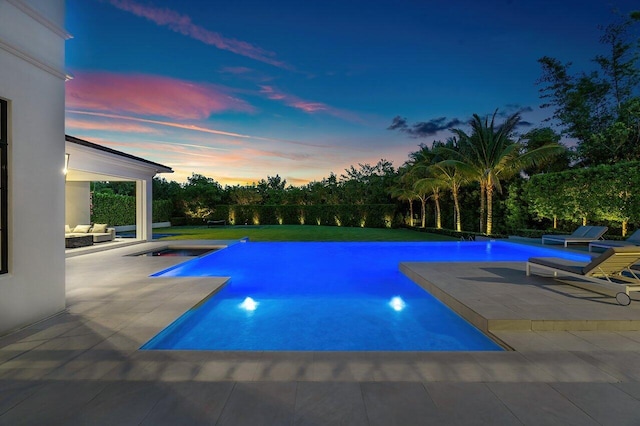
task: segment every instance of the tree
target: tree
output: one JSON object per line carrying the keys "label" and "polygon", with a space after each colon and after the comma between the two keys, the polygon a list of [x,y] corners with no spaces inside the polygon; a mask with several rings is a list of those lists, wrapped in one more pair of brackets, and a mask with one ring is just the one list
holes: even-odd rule
{"label": "tree", "polygon": [[187,216],[199,218],[205,218],[212,214],[216,205],[222,201],[224,195],[224,191],[220,184],[211,178],[208,178],[200,174],[193,173],[187,180],[183,187],[184,205]]}
{"label": "tree", "polygon": [[435,206],[435,226],[438,230],[442,228],[441,221],[441,212],[440,203],[441,191],[444,184],[441,180],[436,177],[428,177],[417,180],[414,184],[414,191],[419,197],[422,203],[422,227],[426,227],[425,220],[425,204],[428,199],[433,199]]}
{"label": "tree", "polygon": [[261,197],[263,203],[269,205],[280,205],[285,197],[286,180],[284,180],[278,175],[274,176],[268,176],[266,181],[263,179],[259,181],[256,188],[258,193]]}
{"label": "tree", "polygon": [[395,184],[390,188],[389,192],[393,198],[396,198],[401,201],[405,201],[409,203],[409,226],[414,226],[413,215],[413,202],[418,199],[418,195],[413,188],[414,181],[407,168],[402,169],[398,171],[399,175],[396,179]]}
{"label": "tree", "polygon": [[173,207],[172,212],[172,216],[182,214],[184,206],[183,199],[183,193],[181,185],[177,182],[173,181],[168,181],[164,178],[154,177],[152,183],[153,200],[170,200]]}
{"label": "tree", "polygon": [[127,181],[107,181],[103,182],[99,181],[94,181],[96,182],[92,182],[92,191],[96,193],[104,193],[127,196],[131,196],[135,197],[136,193],[136,187],[135,182]]}
{"label": "tree", "polygon": [[306,186],[309,194],[309,200],[310,204],[318,205],[323,204],[340,204],[341,198],[339,192],[337,176],[332,172],[327,178],[323,178],[320,182],[315,181],[311,182]]}
{"label": "tree", "polygon": [[[549,143],[559,144],[562,136],[549,127],[542,127],[533,129],[522,135],[519,140],[524,150],[529,151],[539,148]],[[545,173],[560,172],[568,169],[571,162],[571,151],[567,149],[563,152],[553,157],[549,158],[547,162],[540,162],[538,165],[524,168],[524,172],[529,176],[541,173]]]}
{"label": "tree", "polygon": [[393,183],[396,173],[392,163],[382,158],[378,163],[372,166],[367,163],[363,164],[359,164],[357,169],[352,165],[349,169],[345,169],[345,174],[341,174],[339,183],[342,191],[342,202],[345,204],[381,204],[389,202],[389,190]]}
{"label": "tree", "polygon": [[473,177],[473,173],[470,173],[468,169],[456,163],[447,162],[446,159],[452,159],[451,151],[459,151],[459,140],[455,137],[451,137],[444,143],[434,140],[433,149],[434,156],[433,160],[435,163],[431,171],[443,187],[451,191],[454,204],[454,222],[456,231],[461,232],[462,228],[461,216],[459,200],[459,192],[462,185],[468,183]]}
{"label": "tree", "polygon": [[422,179],[428,177],[427,169],[432,163],[434,156],[428,146],[420,143],[418,151],[409,153],[409,158],[402,167],[403,173],[400,177],[403,187],[407,189],[410,193],[414,195],[416,199],[420,201],[421,210],[421,226],[423,229],[426,225],[426,204],[432,189],[423,183],[418,186],[417,182]]}
{"label": "tree", "polygon": [[407,187],[421,203],[421,225],[424,229],[426,225],[426,202],[430,199],[434,200],[436,214],[435,219],[435,227],[441,229],[441,211],[440,204],[441,190],[446,184],[437,177],[437,172],[441,171],[434,166],[439,160],[438,155],[426,145],[420,143],[418,151],[409,153],[409,159],[404,166],[407,170],[402,178],[408,183]]}
{"label": "tree", "polygon": [[152,182],[153,200],[172,200],[176,199],[180,197],[181,187],[179,183],[174,181],[168,181],[164,178],[154,177]]}
{"label": "tree", "polygon": [[232,187],[228,188],[229,195],[232,202],[239,205],[254,205],[260,203],[262,199],[261,195],[259,194],[256,185],[248,186],[241,186],[237,185]]}
{"label": "tree", "polygon": [[633,12],[628,19],[601,28],[603,32],[600,42],[608,48],[608,55],[595,55],[594,62],[599,65],[599,70],[572,75],[569,70],[571,63],[562,63],[557,59],[545,56],[539,60],[543,73],[538,83],[542,85],[541,98],[547,101],[542,107],[554,107],[553,116],[563,127],[563,133],[577,140],[577,153],[581,162],[585,165],[591,165],[640,159],[640,129],[638,125],[640,118],[640,72],[636,65],[639,58],[639,42],[631,40],[630,30],[635,23],[640,20],[640,12]]}
{"label": "tree", "polygon": [[454,222],[456,231],[462,232],[461,215],[459,201],[459,193],[461,186],[469,181],[469,177],[465,172],[464,168],[458,167],[454,165],[441,162],[434,165],[434,172],[437,178],[442,185],[451,191],[454,204]]}
{"label": "tree", "polygon": [[[470,135],[460,129],[453,129],[460,142],[459,150],[442,148],[452,155],[453,160],[445,160],[443,164],[450,165],[463,171],[465,175],[478,182],[480,186],[480,231],[489,235],[493,232],[493,196],[495,191],[502,192],[501,180],[508,178],[518,173],[526,167],[538,164],[552,156],[564,152],[565,148],[560,145],[553,143],[546,144],[533,150],[525,151],[523,145],[512,140],[516,127],[520,120],[520,115],[516,113],[508,117],[502,125],[496,125],[495,119],[499,110],[495,110],[490,122],[488,116],[483,120],[475,113],[470,123],[472,131]],[[486,207],[486,223],[485,220],[485,205]]]}

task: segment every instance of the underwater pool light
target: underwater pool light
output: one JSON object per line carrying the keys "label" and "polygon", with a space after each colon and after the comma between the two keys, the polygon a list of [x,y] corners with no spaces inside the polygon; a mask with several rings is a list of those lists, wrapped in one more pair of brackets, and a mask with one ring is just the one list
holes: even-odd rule
{"label": "underwater pool light", "polygon": [[406,306],[406,304],[402,298],[398,296],[394,296],[390,301],[388,305],[396,311],[402,311]]}
{"label": "underwater pool light", "polygon": [[259,303],[250,297],[246,297],[242,303],[239,306],[247,311],[255,311]]}

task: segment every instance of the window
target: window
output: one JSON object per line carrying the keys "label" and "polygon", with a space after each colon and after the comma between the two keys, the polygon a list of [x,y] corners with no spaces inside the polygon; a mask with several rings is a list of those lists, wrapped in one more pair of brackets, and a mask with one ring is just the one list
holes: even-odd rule
{"label": "window", "polygon": [[8,272],[8,198],[8,187],[7,183],[8,179],[7,163],[8,129],[8,102],[0,99],[0,274],[4,274]]}

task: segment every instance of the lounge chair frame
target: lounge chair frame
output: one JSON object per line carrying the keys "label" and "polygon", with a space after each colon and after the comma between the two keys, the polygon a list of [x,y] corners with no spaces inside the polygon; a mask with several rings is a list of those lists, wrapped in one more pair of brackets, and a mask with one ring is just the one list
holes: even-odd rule
{"label": "lounge chair frame", "polygon": [[561,282],[597,293],[609,296],[615,297],[618,303],[625,306],[631,303],[630,292],[640,292],[640,275],[630,267],[640,260],[640,248],[632,247],[616,247],[607,249],[601,256],[584,265],[565,263],[561,258],[531,258],[526,264],[526,275],[530,276],[533,267],[546,271],[552,272],[555,279]]}
{"label": "lounge chair frame", "polygon": [[551,234],[543,235],[541,239],[543,246],[546,241],[558,243],[563,243],[565,248],[570,243],[591,243],[600,239],[601,239],[608,229],[608,227],[602,226],[581,226],[570,235],[557,235]]}
{"label": "lounge chair frame", "polygon": [[594,241],[589,243],[589,252],[592,252],[594,247],[605,249],[612,247],[635,246],[640,246],[640,229],[631,234],[626,240],[604,240]]}

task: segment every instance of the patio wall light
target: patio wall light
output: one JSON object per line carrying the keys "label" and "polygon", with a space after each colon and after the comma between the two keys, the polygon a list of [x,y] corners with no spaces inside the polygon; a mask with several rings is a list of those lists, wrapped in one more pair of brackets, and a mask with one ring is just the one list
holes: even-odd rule
{"label": "patio wall light", "polygon": [[63,173],[65,175],[65,179],[68,172],[68,168],[70,156],[70,154],[66,153],[65,154],[65,160],[64,164]]}

